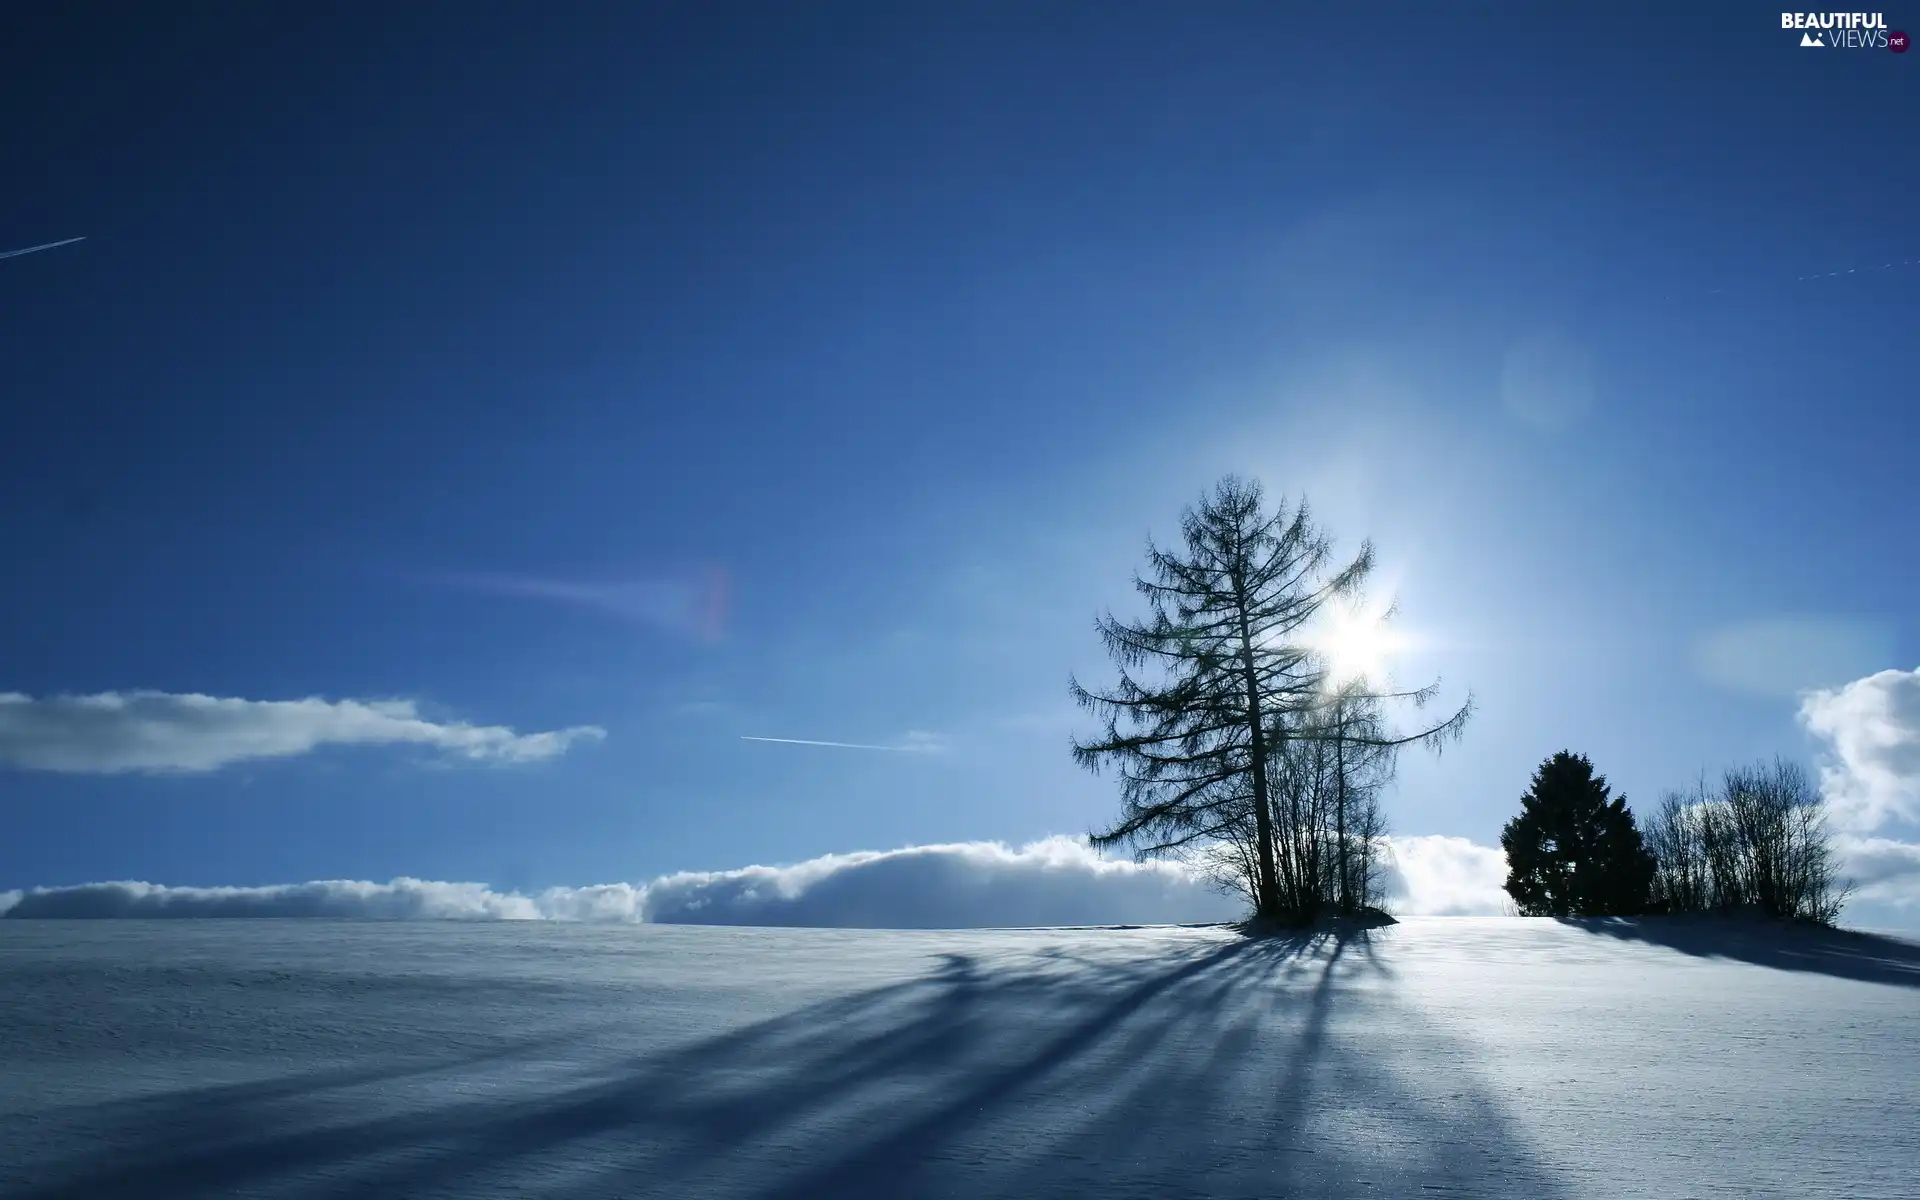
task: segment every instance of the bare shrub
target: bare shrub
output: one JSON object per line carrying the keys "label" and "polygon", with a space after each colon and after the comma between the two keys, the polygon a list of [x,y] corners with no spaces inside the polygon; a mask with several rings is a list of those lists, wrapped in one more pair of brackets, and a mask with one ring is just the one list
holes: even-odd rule
{"label": "bare shrub", "polygon": [[1821,798],[1800,765],[1776,759],[1773,763],[1729,769],[1715,789],[1703,780],[1689,793],[1667,792],[1647,825],[1646,841],[1656,860],[1655,903],[1661,910],[1674,913],[1752,911],[1775,917],[1833,924],[1845,902],[1848,890],[1839,880]]}
{"label": "bare shrub", "polygon": [[[1392,776],[1392,748],[1380,746],[1371,722],[1377,720],[1359,700],[1287,725],[1275,720],[1267,744],[1270,749],[1270,828],[1281,912],[1300,916],[1384,908],[1388,864],[1387,825],[1379,796]],[[1256,903],[1259,885],[1258,828],[1251,812],[1242,810],[1221,823],[1216,839],[1193,859],[1227,892]],[[1339,722],[1356,738],[1368,739],[1342,743]]]}

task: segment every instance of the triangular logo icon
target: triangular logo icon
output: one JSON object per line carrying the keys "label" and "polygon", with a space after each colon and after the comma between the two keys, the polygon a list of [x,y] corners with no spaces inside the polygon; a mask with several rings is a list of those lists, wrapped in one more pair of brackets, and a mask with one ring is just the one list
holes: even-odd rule
{"label": "triangular logo icon", "polygon": [[1824,48],[1824,42],[1818,37],[1810,33],[1804,33],[1801,42],[1799,43],[1801,47],[1819,47]]}

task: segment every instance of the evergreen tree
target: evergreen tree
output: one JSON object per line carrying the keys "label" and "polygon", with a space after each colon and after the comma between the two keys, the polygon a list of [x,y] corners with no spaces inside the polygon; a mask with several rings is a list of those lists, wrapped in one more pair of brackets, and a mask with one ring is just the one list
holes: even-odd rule
{"label": "evergreen tree", "polygon": [[1656,867],[1623,796],[1611,797],[1605,777],[1596,775],[1589,758],[1563,750],[1544,761],[1535,773],[1519,814],[1505,825],[1501,839],[1510,867],[1505,887],[1524,916],[1597,916],[1630,915],[1646,911]]}

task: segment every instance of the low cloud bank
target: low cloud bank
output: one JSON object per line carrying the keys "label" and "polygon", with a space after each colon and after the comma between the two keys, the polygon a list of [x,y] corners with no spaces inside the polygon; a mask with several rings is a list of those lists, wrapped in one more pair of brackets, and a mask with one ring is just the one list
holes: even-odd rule
{"label": "low cloud bank", "polygon": [[1230,920],[1240,915],[1239,905],[1178,864],[1121,862],[1103,859],[1074,838],[1056,837],[1015,850],[996,843],[966,843],[822,857],[790,868],[754,867],[716,873],[683,873],[658,879],[648,887],[648,918],[661,923],[926,928],[1172,923]]}
{"label": "low cloud bank", "polygon": [[[111,882],[0,893],[0,915],[15,918],[319,917],[384,919],[551,920],[688,924],[904,928],[961,928],[1224,921],[1243,916],[1241,904],[1179,864],[1113,861],[1101,858],[1076,839],[1056,837],[1016,849],[997,843],[966,843],[826,856],[791,866],[673,874],[642,885],[620,883],[528,893],[498,892],[482,884],[399,879],[386,883],[338,880],[259,887],[173,887],[140,882]],[[1498,853],[1459,837],[1396,838],[1391,893],[1395,910],[1404,914],[1499,913],[1504,865]]]}
{"label": "low cloud bank", "polygon": [[167,918],[208,917],[414,919],[531,919],[543,916],[534,899],[510,893],[498,893],[481,884],[436,882],[402,878],[386,883],[334,880],[256,887],[175,887],[130,881],[92,883],[70,887],[0,893],[0,915],[16,918]]}
{"label": "low cloud bank", "polygon": [[1427,835],[1389,838],[1391,849],[1385,888],[1390,910],[1410,915],[1499,915],[1508,910],[1508,898],[1504,890],[1508,864],[1502,849],[1480,845],[1462,837]]}
{"label": "low cloud bank", "polygon": [[412,701],[303,700],[267,701],[142,690],[41,698],[0,692],[0,765],[64,773],[205,772],[239,761],[302,755],[329,744],[425,746],[458,758],[498,765],[554,758],[576,742],[604,738],[604,730],[591,725],[523,735],[507,727],[431,721],[421,716]]}

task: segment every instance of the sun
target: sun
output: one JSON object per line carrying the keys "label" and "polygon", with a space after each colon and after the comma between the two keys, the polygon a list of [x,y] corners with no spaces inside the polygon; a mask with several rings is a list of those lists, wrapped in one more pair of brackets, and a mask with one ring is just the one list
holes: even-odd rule
{"label": "sun", "polygon": [[1318,634],[1312,641],[1312,646],[1326,662],[1329,685],[1335,687],[1362,680],[1383,683],[1387,682],[1392,656],[1407,646],[1407,640],[1391,626],[1391,608],[1355,606],[1331,610],[1322,617]]}

